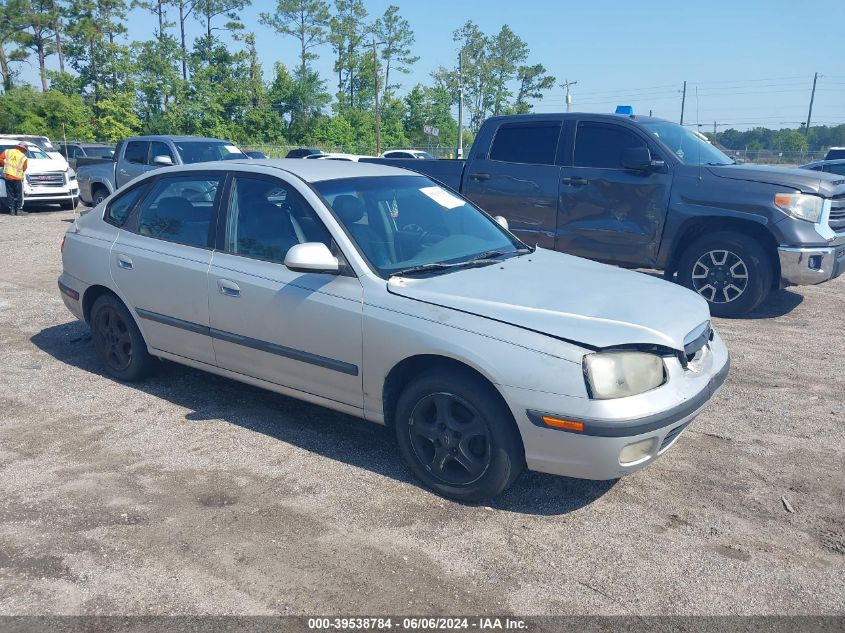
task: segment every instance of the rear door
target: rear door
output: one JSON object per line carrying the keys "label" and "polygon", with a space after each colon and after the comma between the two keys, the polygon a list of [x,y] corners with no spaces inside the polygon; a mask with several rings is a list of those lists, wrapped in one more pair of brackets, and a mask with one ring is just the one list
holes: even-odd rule
{"label": "rear door", "polygon": [[527,243],[554,249],[557,216],[559,185],[561,169],[556,163],[557,150],[562,128],[560,120],[503,123],[496,131],[488,154],[473,154],[466,166],[462,193],[489,214],[506,218],[512,231]]}
{"label": "rear door", "polygon": [[654,160],[665,160],[656,146],[635,128],[607,121],[584,118],[577,122],[574,139],[574,150],[562,170],[556,249],[568,253],[602,261],[638,266],[655,265],[668,205],[672,178],[668,165],[652,171],[632,171],[622,167],[622,153],[627,147],[648,146]]}
{"label": "rear door", "polygon": [[116,188],[119,188],[131,180],[151,169],[148,163],[148,158],[150,145],[150,141],[135,140],[127,142],[124,154],[119,160],[117,164],[116,175]]}
{"label": "rear door", "polygon": [[214,352],[209,333],[207,280],[216,230],[216,209],[222,196],[224,171],[190,171],[156,178],[123,226],[111,250],[110,263],[111,274],[122,296],[136,313],[147,344],[152,348],[209,364],[215,364]]}

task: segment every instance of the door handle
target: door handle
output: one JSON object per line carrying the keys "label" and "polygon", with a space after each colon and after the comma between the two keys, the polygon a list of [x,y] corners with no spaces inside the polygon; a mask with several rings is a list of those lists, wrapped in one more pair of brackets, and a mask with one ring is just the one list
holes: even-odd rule
{"label": "door handle", "polygon": [[223,279],[218,279],[217,282],[220,293],[225,296],[234,297],[240,297],[240,290],[239,286],[235,283],[231,281]]}
{"label": "door handle", "polygon": [[489,180],[490,176],[490,174],[489,173],[480,172],[478,173],[474,173],[469,175],[472,180],[483,181]]}
{"label": "door handle", "polygon": [[133,263],[131,259],[127,256],[123,255],[117,255],[117,263],[119,267],[128,270],[133,270]]}
{"label": "door handle", "polygon": [[565,177],[560,180],[564,184],[575,186],[582,186],[588,184],[588,180],[583,177]]}

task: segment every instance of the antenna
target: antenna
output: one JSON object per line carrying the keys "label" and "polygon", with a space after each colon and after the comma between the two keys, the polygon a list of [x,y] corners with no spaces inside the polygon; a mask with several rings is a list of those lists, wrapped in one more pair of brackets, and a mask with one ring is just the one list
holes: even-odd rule
{"label": "antenna", "polygon": [[[700,125],[699,113],[700,109],[698,85],[697,84],[695,88],[696,106],[696,122],[697,130],[700,134]],[[697,145],[698,155],[697,159],[699,175],[699,181],[703,180],[702,179],[701,150],[701,140],[697,138],[698,142]]]}
{"label": "antenna", "polygon": [[[66,127],[64,122],[62,122],[63,142],[64,142],[65,152],[67,152],[67,146]],[[78,201],[77,200],[73,207],[74,219],[75,220],[79,218],[77,211]],[[69,164],[68,166],[69,170],[70,168]]]}

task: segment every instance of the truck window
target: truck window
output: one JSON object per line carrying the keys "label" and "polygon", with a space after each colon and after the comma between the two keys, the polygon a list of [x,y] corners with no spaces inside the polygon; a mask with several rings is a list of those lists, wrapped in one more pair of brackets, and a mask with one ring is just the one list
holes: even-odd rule
{"label": "truck window", "polygon": [[575,142],[574,167],[585,167],[622,169],[622,153],[625,148],[647,146],[644,141],[628,130],[618,125],[582,122],[578,124]]}
{"label": "truck window", "polygon": [[149,142],[143,141],[131,141],[127,143],[124,159],[128,162],[140,164],[145,164],[147,160]]}
{"label": "truck window", "polygon": [[560,123],[550,123],[510,124],[505,124],[499,127],[494,138],[490,153],[489,160],[514,163],[554,165],[558,139],[560,132]]}
{"label": "truck window", "polygon": [[153,161],[156,156],[168,156],[174,163],[176,162],[175,157],[169,146],[165,143],[160,141],[152,141],[149,159],[149,163],[153,165]]}

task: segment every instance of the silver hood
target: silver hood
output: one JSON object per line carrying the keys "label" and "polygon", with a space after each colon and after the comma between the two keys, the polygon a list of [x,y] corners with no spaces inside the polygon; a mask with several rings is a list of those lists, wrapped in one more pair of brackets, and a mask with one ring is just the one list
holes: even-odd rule
{"label": "silver hood", "polygon": [[685,337],[711,317],[705,300],[690,290],[655,277],[543,249],[538,249],[535,253],[506,260],[499,264],[460,270],[427,278],[393,277],[388,281],[388,292],[408,298],[496,320],[595,348],[637,344],[666,346],[676,350],[683,350]]}

